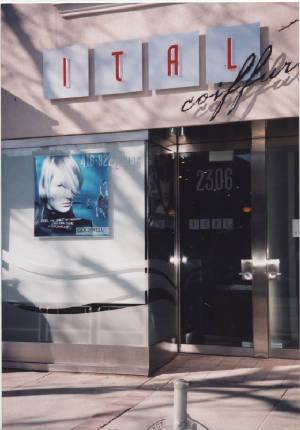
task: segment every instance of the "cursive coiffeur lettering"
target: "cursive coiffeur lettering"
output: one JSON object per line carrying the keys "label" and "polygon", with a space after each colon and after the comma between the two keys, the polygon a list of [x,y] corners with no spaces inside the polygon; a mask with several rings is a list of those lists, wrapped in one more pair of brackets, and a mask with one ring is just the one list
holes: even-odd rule
{"label": "cursive coiffeur lettering", "polygon": [[181,112],[187,112],[210,101],[213,103],[218,101],[209,120],[211,121],[215,119],[224,106],[228,98],[233,95],[234,99],[230,99],[230,104],[226,115],[230,115],[237,106],[243,95],[245,90],[258,82],[267,82],[272,80],[277,77],[282,72],[288,74],[295,69],[299,67],[299,63],[293,63],[290,61],[286,61],[285,55],[281,54],[274,63],[273,66],[269,72],[264,71],[265,66],[270,58],[272,53],[272,45],[269,45],[264,51],[258,60],[256,62],[256,55],[252,53],[248,56],[233,83],[226,89],[221,88],[225,85],[221,82],[220,82],[216,91],[212,93],[204,93],[197,97],[194,96],[185,100],[181,107]]}

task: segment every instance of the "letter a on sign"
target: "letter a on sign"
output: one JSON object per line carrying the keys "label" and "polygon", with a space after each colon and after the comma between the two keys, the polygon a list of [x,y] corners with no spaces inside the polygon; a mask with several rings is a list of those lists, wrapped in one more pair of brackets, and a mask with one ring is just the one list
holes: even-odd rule
{"label": "letter a on sign", "polygon": [[179,74],[179,45],[177,44],[173,45],[171,45],[168,49],[168,75],[169,77],[172,76],[172,68],[173,70],[173,75],[178,76]]}
{"label": "letter a on sign", "polygon": [[199,85],[199,32],[191,32],[189,33],[181,33],[162,36],[154,36],[149,38],[149,60],[148,64],[149,70],[149,89],[157,89],[178,88],[190,86],[195,86]]}

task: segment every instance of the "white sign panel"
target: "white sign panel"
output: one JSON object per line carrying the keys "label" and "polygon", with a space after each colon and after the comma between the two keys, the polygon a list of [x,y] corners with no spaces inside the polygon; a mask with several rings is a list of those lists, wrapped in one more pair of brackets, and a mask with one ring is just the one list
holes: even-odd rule
{"label": "white sign panel", "polygon": [[129,40],[127,41],[112,42],[106,43],[96,44],[94,53],[95,57],[95,94],[98,95],[124,93],[142,91],[143,89],[142,72],[142,40]]}
{"label": "white sign panel", "polygon": [[183,33],[160,36],[154,36],[149,38],[149,90],[186,87],[199,85],[200,74],[199,71],[199,32],[190,32],[188,33]]}
{"label": "white sign panel", "polygon": [[57,99],[89,96],[89,79],[88,56],[88,47],[83,45],[76,45],[72,46],[46,50],[43,54],[43,75],[44,95],[46,99]]}
{"label": "white sign panel", "polygon": [[[256,57],[255,65],[260,57],[260,23],[254,23],[237,26],[212,28],[207,30],[206,37],[206,82],[209,84],[221,82],[233,82],[250,54],[254,53]],[[243,80],[249,78],[250,74],[244,76]]]}

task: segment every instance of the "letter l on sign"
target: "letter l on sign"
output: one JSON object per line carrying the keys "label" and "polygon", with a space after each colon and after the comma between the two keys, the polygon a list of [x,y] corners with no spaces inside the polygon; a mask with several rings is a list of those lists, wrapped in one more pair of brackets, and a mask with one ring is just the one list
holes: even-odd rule
{"label": "letter l on sign", "polygon": [[233,38],[229,37],[227,39],[227,69],[229,70],[233,70],[237,69],[237,65],[233,65],[232,62],[232,39]]}

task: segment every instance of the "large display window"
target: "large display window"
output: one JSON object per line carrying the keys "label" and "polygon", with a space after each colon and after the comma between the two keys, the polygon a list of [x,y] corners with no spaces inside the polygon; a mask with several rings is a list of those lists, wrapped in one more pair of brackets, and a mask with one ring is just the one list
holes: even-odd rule
{"label": "large display window", "polygon": [[[145,141],[141,138],[147,133],[137,133],[128,141],[126,135],[78,136],[55,138],[28,139],[5,143],[2,156],[2,208],[3,280],[2,299],[5,306],[4,340],[45,341],[56,339],[60,341],[86,343],[100,342],[108,344],[112,342],[108,334],[111,329],[118,332],[118,336],[112,341],[118,344],[131,343],[147,345],[147,322],[145,310],[137,309],[146,302],[147,280],[145,260]],[[126,313],[135,304],[136,314],[128,318],[122,327],[105,319],[100,330],[91,317],[86,323],[82,323],[83,316],[71,321],[70,314],[91,312],[119,308]],[[61,322],[54,312],[67,320]],[[18,309],[18,318],[14,312]],[[127,339],[131,330],[131,338]]]}

